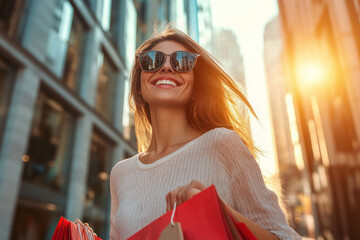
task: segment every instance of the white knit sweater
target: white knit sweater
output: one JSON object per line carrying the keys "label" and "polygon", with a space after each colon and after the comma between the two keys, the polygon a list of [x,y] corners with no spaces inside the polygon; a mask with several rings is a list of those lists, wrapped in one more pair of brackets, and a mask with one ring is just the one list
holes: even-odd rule
{"label": "white knit sweater", "polygon": [[217,190],[219,197],[236,210],[262,227],[275,234],[281,239],[301,239],[299,235],[288,226],[285,216],[279,206],[277,197],[275,193],[266,188],[258,165],[240,137],[236,132],[223,128],[216,128],[191,141],[176,151],[150,164],[143,164],[139,159],[139,154],[120,162],[113,167],[110,178],[111,198],[111,220],[110,239],[126,239],[157,218],[166,213],[166,194],[179,186],[185,185],[197,179],[207,186],[214,184]]}

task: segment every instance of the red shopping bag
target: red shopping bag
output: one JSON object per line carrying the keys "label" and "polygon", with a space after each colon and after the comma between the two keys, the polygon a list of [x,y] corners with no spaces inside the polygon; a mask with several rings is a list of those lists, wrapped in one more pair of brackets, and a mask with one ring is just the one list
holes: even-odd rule
{"label": "red shopping bag", "polygon": [[61,217],[59,221],[52,237],[52,240],[100,240],[102,239],[96,236],[85,227],[83,227],[79,224],[70,221],[63,217]]}
{"label": "red shopping bag", "polygon": [[236,240],[256,240],[255,236],[254,236],[244,223],[237,223],[234,219],[228,212],[224,205],[218,196],[214,185],[211,186],[184,203],[175,208],[175,211],[171,211],[158,218],[130,237],[128,240],[158,240],[163,230],[166,228],[168,229],[171,221],[171,217],[173,214],[173,222],[180,223],[183,236],[177,239],[192,240],[206,239],[219,240],[223,240],[227,239]]}

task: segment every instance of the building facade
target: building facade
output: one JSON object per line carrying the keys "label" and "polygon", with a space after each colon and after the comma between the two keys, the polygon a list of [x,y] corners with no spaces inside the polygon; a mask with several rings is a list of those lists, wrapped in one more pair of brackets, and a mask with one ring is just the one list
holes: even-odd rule
{"label": "building facade", "polygon": [[245,90],[246,87],[245,76],[243,58],[241,54],[240,47],[237,40],[235,33],[230,30],[220,30],[213,33],[213,42],[212,53],[217,60],[222,64],[227,72],[238,82],[242,85]]}
{"label": "building facade", "polygon": [[210,1],[208,0],[175,0],[171,1],[167,0],[135,0],[134,3],[137,10],[137,38],[136,45],[139,46],[146,40],[150,38],[155,29],[159,31],[165,28],[169,24],[188,34],[196,41],[207,50],[211,52],[212,42],[212,21]]}
{"label": "building facade", "polygon": [[331,0],[319,0],[315,1],[305,0],[278,0],[285,47],[284,56],[285,75],[288,87],[293,96],[298,130],[304,162],[304,168],[307,174],[313,202],[315,233],[317,238],[326,239],[360,239],[360,233],[357,223],[360,218],[360,209],[358,203],[360,199],[360,66],[360,5],[358,0],[335,1]]}
{"label": "building facade", "polygon": [[130,123],[126,108],[129,71],[134,57],[136,38],[136,8],[131,0],[116,1],[106,0],[16,0],[0,2],[0,216],[0,239],[50,239],[61,215],[73,221],[77,218],[89,223],[102,239],[107,239],[109,234],[109,213],[110,209],[109,176],[112,166],[119,161],[136,153],[136,140],[125,132]]}
{"label": "building facade", "polygon": [[[246,86],[244,66],[243,58],[241,54],[240,46],[237,40],[237,38],[234,32],[230,30],[218,30],[213,32],[211,52],[214,57],[220,62],[223,69],[238,83],[246,96]],[[250,123],[250,118],[246,109],[242,109],[243,116],[246,116],[247,132],[251,136]]]}
{"label": "building facade", "polygon": [[275,17],[266,25],[264,35],[264,60],[266,71],[269,98],[270,114],[271,116],[273,137],[275,144],[276,159],[277,159],[282,192],[282,198],[287,214],[289,225],[303,237],[315,237],[313,211],[311,203],[311,194],[309,186],[308,178],[304,169],[303,159],[296,118],[293,101],[293,96],[287,85],[283,63],[284,45],[283,36],[279,17]]}

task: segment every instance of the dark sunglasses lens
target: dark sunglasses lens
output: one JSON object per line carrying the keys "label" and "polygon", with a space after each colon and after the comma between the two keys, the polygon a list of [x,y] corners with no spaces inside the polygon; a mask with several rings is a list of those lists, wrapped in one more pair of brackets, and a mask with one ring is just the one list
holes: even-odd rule
{"label": "dark sunglasses lens", "polygon": [[171,56],[171,61],[173,68],[177,71],[182,72],[186,72],[192,70],[195,65],[197,55],[184,51],[175,51]]}
{"label": "dark sunglasses lens", "polygon": [[152,72],[158,70],[162,65],[164,61],[165,57],[163,53],[162,52],[154,51],[144,52],[140,57],[140,63],[143,70]]}

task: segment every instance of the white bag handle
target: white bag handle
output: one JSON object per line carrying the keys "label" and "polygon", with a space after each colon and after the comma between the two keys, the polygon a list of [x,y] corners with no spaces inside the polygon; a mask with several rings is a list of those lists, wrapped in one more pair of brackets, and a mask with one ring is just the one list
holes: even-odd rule
{"label": "white bag handle", "polygon": [[174,226],[173,218],[174,218],[176,208],[177,204],[175,201],[174,206],[171,217],[171,225]]}
{"label": "white bag handle", "polygon": [[87,227],[78,219],[76,219],[75,222],[77,224],[80,238],[80,240],[83,240],[82,237],[81,231],[80,228],[81,225],[81,228],[85,228],[85,231],[88,239],[90,240],[94,240],[94,235],[95,235],[92,229],[91,230]]}

